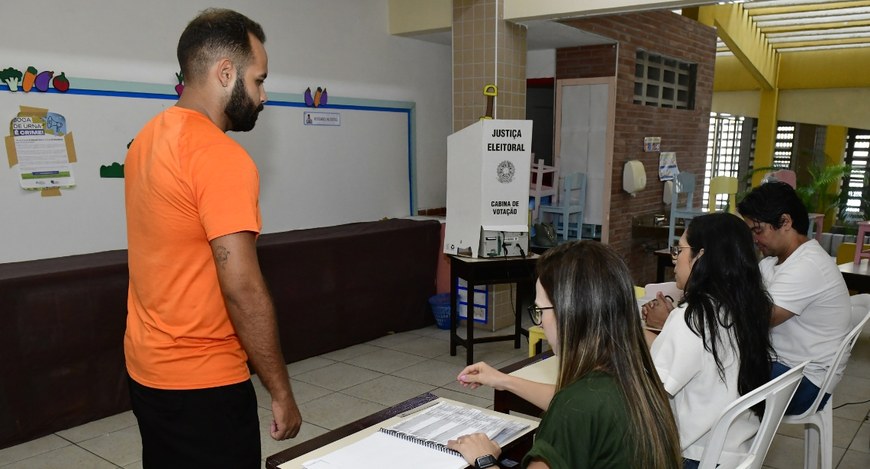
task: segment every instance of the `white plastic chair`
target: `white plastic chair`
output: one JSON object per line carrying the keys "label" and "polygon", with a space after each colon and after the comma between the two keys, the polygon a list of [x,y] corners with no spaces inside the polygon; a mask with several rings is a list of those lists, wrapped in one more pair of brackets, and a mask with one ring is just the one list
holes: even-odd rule
{"label": "white plastic chair", "polygon": [[[784,416],[783,423],[804,425],[804,445],[805,449],[804,462],[804,468],[816,468],[829,469],[833,468],[832,451],[833,446],[832,409],[831,398],[822,410],[817,410],[825,393],[833,394],[833,388],[832,383],[835,376],[842,375],[852,349],[861,331],[870,318],[870,293],[851,296],[853,329],[846,337],[839,348],[834,361],[823,379],[818,396],[804,414]],[[821,455],[821,466],[819,466],[819,459]]]}
{"label": "white plastic chair", "polygon": [[803,369],[808,362],[804,362],[740,398],[724,410],[712,429],[700,461],[699,469],[714,469],[719,462],[728,431],[735,419],[755,405],[763,401],[765,402],[765,409],[758,431],[754,437],[748,453],[739,462],[735,461],[733,466],[729,463],[728,467],[744,469],[754,469],[761,468],[774,436],[787,407],[802,377]]}

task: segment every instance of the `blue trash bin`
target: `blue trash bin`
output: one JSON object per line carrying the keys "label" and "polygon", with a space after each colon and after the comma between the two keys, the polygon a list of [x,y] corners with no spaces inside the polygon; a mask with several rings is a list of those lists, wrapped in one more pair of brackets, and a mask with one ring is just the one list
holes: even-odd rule
{"label": "blue trash bin", "polygon": [[450,297],[450,293],[440,293],[429,298],[429,303],[437,325],[441,329],[450,329],[450,316],[451,312]]}

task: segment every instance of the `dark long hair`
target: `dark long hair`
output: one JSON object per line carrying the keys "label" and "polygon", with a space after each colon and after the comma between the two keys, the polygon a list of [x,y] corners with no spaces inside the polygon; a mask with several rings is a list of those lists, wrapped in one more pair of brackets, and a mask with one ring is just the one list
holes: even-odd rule
{"label": "dark long hair", "polygon": [[782,224],[782,215],[789,214],[792,220],[792,227],[800,234],[807,235],[809,224],[808,211],[794,189],[789,184],[779,181],[770,181],[755,188],[738,203],[737,207],[739,212],[743,217],[760,222],[768,223],[775,229],[779,229]]}
{"label": "dark long hair", "polygon": [[[770,360],[772,349],[769,332],[773,303],[764,286],[758,265],[751,232],[745,222],[730,213],[714,213],[694,218],[688,227],[686,237],[693,258],[697,257],[685,286],[682,303],[687,303],[685,320],[689,328],[703,340],[704,346],[714,357],[720,376],[724,378],[724,368],[720,358],[720,347],[736,346],[739,359],[738,392],[742,396],[770,380]],[[720,337],[720,326],[729,332],[730,336]],[[752,409],[760,416],[763,411],[763,405]]]}
{"label": "dark long hair", "polygon": [[537,266],[539,281],[552,302],[558,327],[560,367],[557,390],[567,386],[593,371],[603,371],[612,376],[624,394],[631,426],[625,437],[634,446],[636,467],[649,468],[673,468],[682,466],[678,432],[668,400],[650,355],[641,326],[632,280],[626,264],[610,247],[594,241],[580,241],[563,244],[549,250],[539,259]]}

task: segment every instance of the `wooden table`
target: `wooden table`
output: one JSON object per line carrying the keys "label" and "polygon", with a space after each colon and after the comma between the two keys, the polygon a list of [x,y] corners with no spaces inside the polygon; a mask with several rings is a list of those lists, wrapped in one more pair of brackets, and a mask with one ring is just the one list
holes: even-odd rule
{"label": "wooden table", "polygon": [[846,283],[848,289],[862,293],[870,293],[870,259],[862,259],[859,264],[855,264],[851,261],[838,265],[839,269]]}
{"label": "wooden table", "polygon": [[[366,430],[411,409],[440,398],[432,393],[425,393],[371,415],[289,448],[268,457],[266,463],[266,469],[279,469],[279,466],[318,450],[341,439]],[[522,457],[529,451],[533,442],[534,431],[528,431],[526,434],[506,444],[500,457],[502,461],[521,461]],[[303,460],[289,465],[296,468]]]}
{"label": "wooden table", "polygon": [[[476,258],[450,255],[451,289],[450,353],[454,357],[458,345],[466,347],[466,360],[469,365],[473,363],[473,345],[479,343],[513,340],[515,348],[520,348],[521,337],[529,332],[522,329],[522,318],[523,310],[534,301],[535,268],[537,260],[540,256],[533,254],[526,257],[496,258]],[[473,310],[473,294],[475,286],[496,284],[517,283],[515,311],[515,325],[513,334],[478,338],[474,338]],[[467,283],[468,301],[465,339],[456,334],[459,322],[458,312],[459,308],[458,279],[463,278]]]}
{"label": "wooden table", "polygon": [[[550,360],[557,360],[551,350],[520,361],[500,369],[501,372],[540,382],[550,382],[555,383],[556,376],[539,376],[541,371],[551,374],[555,365],[557,375],[558,371],[557,363]],[[505,413],[513,411],[532,416],[539,416],[543,411],[535,405],[511,392],[504,390],[494,390],[494,410]],[[542,362],[547,359],[546,365]],[[536,367],[540,370],[531,370]]]}

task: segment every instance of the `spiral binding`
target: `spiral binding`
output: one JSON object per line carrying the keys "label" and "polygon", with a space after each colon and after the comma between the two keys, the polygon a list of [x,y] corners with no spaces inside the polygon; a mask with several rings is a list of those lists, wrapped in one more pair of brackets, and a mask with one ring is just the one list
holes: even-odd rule
{"label": "spiral binding", "polygon": [[382,427],[378,430],[380,431],[399,438],[408,441],[433,449],[449,454],[460,457],[462,457],[458,451],[453,450],[442,444],[433,441],[421,439],[398,431]]}

